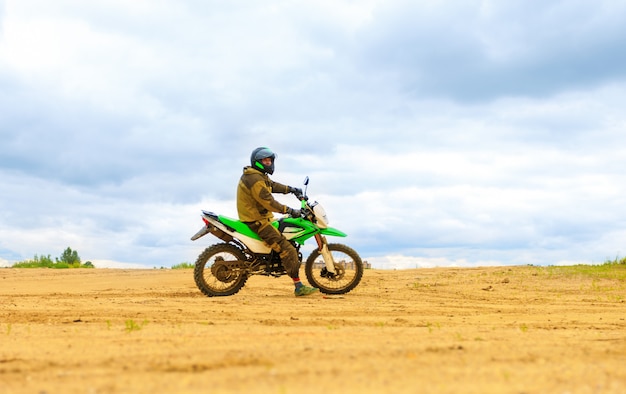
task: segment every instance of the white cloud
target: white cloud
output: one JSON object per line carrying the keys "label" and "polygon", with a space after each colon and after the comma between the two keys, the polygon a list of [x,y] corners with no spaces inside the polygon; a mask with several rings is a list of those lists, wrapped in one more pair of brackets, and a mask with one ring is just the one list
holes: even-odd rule
{"label": "white cloud", "polygon": [[170,268],[170,266],[160,266],[154,265],[156,266],[150,267],[144,263],[133,263],[123,262],[108,260],[93,260],[92,262],[95,268],[102,269],[135,269],[158,268],[156,269],[165,268]]}
{"label": "white cloud", "polygon": [[502,263],[498,261],[468,261],[464,259],[452,260],[442,257],[438,258],[426,257],[417,257],[398,255],[388,255],[390,256],[376,257],[365,259],[373,268],[386,269],[408,269],[423,268],[446,267],[463,267],[496,266],[502,265]]}
{"label": "white cloud", "polygon": [[82,2],[6,1],[0,16],[0,139],[0,257],[8,262],[38,254],[58,254],[69,245],[85,259],[162,266],[193,261],[206,243],[187,240],[198,229],[200,208],[235,216],[235,186],[252,148],[268,144],[279,154],[275,180],[296,185],[307,175],[311,176],[310,195],[326,206],[333,225],[349,233],[345,242],[387,266],[420,264],[461,265],[598,261],[622,253],[622,229],[626,220],[623,158],[626,151],[623,42],[626,32],[621,21],[626,9],[620,2],[604,1],[597,4],[522,2],[417,3],[404,1],[224,3],[184,2]]}

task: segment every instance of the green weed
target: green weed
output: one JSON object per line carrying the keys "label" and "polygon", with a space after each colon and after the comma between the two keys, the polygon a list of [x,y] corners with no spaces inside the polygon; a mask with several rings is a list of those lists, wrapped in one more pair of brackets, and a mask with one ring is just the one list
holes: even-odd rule
{"label": "green weed", "polygon": [[429,333],[432,333],[433,329],[433,327],[431,323],[429,321],[426,325],[426,326],[428,329]]}
{"label": "green weed", "polygon": [[427,321],[426,326],[428,329],[429,333],[432,333],[434,327],[438,329],[442,328],[439,322],[433,324],[433,323],[428,322]]}
{"label": "green weed", "polygon": [[142,329],[147,323],[145,319],[141,324],[137,324],[134,320],[130,319],[129,319],[125,321],[125,330],[128,332],[137,331]]}

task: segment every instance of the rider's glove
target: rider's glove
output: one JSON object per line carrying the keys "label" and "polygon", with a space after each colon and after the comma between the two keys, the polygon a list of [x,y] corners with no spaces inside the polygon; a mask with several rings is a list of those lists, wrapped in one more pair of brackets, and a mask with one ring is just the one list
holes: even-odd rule
{"label": "rider's glove", "polygon": [[302,189],[289,186],[288,188],[290,193],[294,194],[294,195],[298,196],[302,195]]}
{"label": "rider's glove", "polygon": [[290,215],[292,217],[301,217],[301,211],[300,209],[296,209],[288,207],[286,211],[286,213]]}

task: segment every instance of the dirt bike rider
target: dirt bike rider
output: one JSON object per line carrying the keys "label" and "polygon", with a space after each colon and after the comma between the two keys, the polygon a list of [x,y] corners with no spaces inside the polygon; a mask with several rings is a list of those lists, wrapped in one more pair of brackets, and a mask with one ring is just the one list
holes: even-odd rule
{"label": "dirt bike rider", "polygon": [[245,166],[237,188],[237,207],[239,220],[245,223],[267,243],[273,251],[279,253],[282,263],[288,274],[293,280],[295,287],[295,296],[305,296],[318,291],[318,289],[304,285],[299,278],[300,262],[297,251],[293,245],[275,228],[271,224],[274,219],[273,212],[288,214],[294,217],[298,217],[302,214],[299,209],[293,209],[275,200],[271,193],[280,193],[284,194],[293,193],[297,195],[302,194],[302,189],[284,185],[273,181],[267,176],[273,174],[276,154],[266,147],[258,147],[252,153],[250,159],[250,166]]}

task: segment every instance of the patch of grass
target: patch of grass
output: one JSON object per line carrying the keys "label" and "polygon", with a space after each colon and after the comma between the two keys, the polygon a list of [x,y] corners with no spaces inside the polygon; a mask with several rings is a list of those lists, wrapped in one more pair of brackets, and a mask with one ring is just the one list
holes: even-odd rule
{"label": "patch of grass", "polygon": [[551,266],[539,268],[543,273],[548,274],[548,277],[569,276],[582,276],[594,279],[611,279],[621,281],[626,281],[626,264],[620,263],[625,259],[623,259],[616,262],[610,261],[597,265],[585,265],[561,266]]}
{"label": "patch of grass", "polygon": [[95,268],[92,262],[88,261],[83,264],[80,259],[76,251],[73,251],[68,247],[63,253],[60,258],[56,258],[53,260],[50,255],[34,255],[33,259],[28,259],[14,263],[11,267],[14,268],[52,268],[56,269],[79,268]]}
{"label": "patch of grass", "polygon": [[195,267],[194,264],[187,262],[183,262],[175,265],[172,265],[171,269],[192,269]]}
{"label": "patch of grass", "polygon": [[78,262],[72,264],[68,264],[67,262],[58,261],[56,262],[52,261],[49,257],[40,257],[36,256],[31,260],[26,260],[14,263],[11,267],[14,268],[48,268],[57,269],[80,268],[95,268],[91,262],[87,262],[86,264],[82,264]]}
{"label": "patch of grass", "polygon": [[626,257],[619,259],[621,258],[617,257],[613,260],[608,260],[604,262],[604,265],[626,265]]}
{"label": "patch of grass", "polygon": [[147,323],[145,319],[141,324],[136,323],[133,319],[129,319],[125,321],[125,330],[130,333],[130,332],[135,331],[141,330]]}

